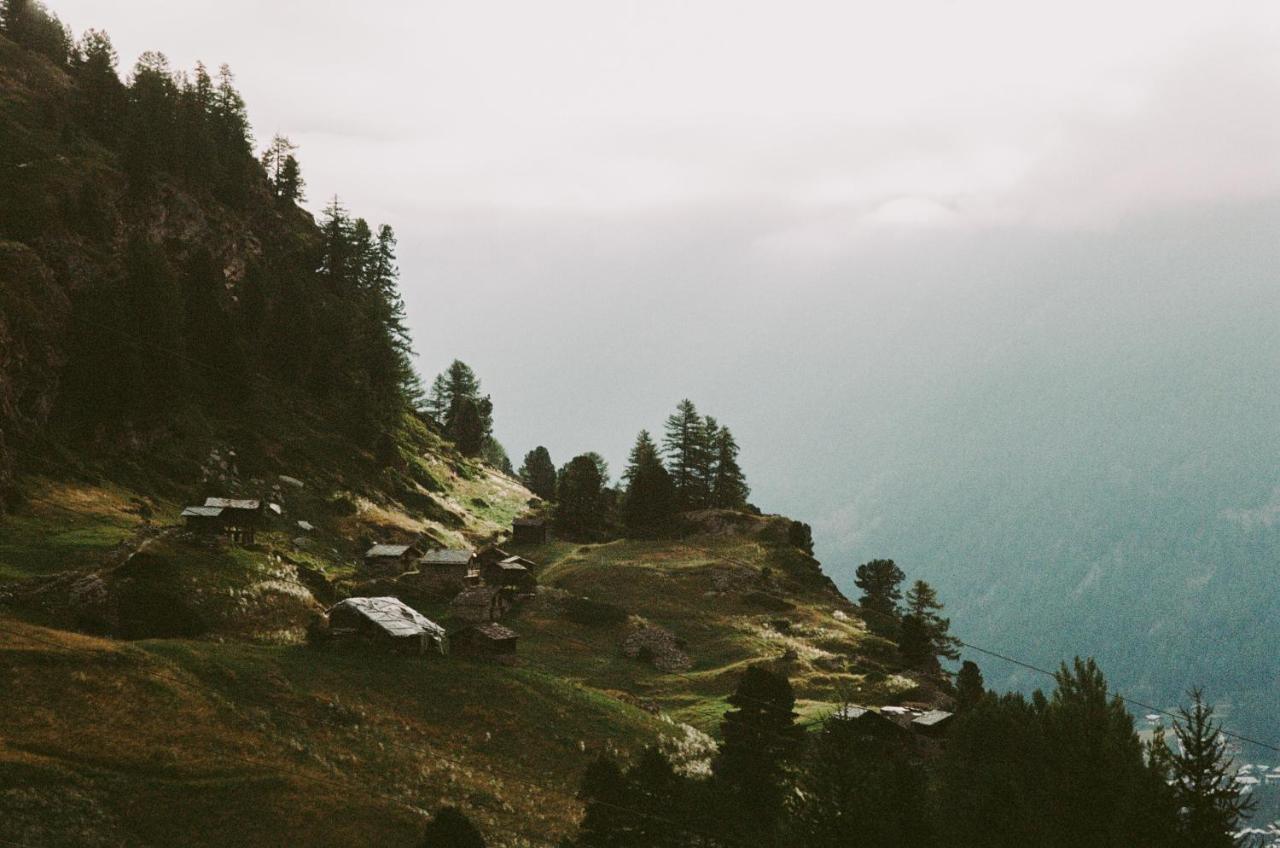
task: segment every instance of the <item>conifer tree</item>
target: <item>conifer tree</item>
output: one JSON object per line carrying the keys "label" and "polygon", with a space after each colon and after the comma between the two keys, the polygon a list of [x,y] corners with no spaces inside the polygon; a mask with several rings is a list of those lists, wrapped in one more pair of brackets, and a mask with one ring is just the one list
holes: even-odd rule
{"label": "conifer tree", "polygon": [[674,489],[670,476],[663,464],[657,448],[648,431],[642,430],[639,435],[629,457],[628,467],[622,476],[626,486],[622,509],[622,521],[631,535],[646,535],[655,532],[668,520],[673,511]]}
{"label": "conifer tree", "polygon": [[604,483],[597,464],[590,456],[584,454],[576,457],[563,469],[558,478],[556,519],[557,529],[567,537],[587,537],[598,531],[604,523]]}
{"label": "conifer tree", "polygon": [[1214,708],[1205,703],[1202,690],[1194,689],[1189,693],[1192,700],[1190,707],[1180,707],[1174,725],[1174,733],[1180,749],[1169,758],[1169,773],[1181,815],[1180,828],[1187,845],[1199,848],[1229,848],[1236,844],[1232,836],[1256,805],[1234,780],[1231,757],[1219,725],[1213,720]]}
{"label": "conifer tree", "polygon": [[924,580],[916,580],[906,594],[906,614],[918,619],[928,643],[927,647],[931,658],[943,657],[952,660],[959,659],[959,641],[949,633],[950,620],[939,616],[944,607],[938,600],[936,591]]}
{"label": "conifer tree", "polygon": [[273,191],[278,200],[285,205],[299,202],[304,199],[303,191],[305,186],[298,161],[294,154],[299,148],[284,135],[276,134],[262,155],[261,162]]}
{"label": "conifer tree", "polygon": [[705,423],[692,401],[685,399],[678,406],[676,412],[667,419],[664,441],[664,451],[667,461],[667,466],[674,485],[677,510],[683,510],[703,508],[709,504],[709,491],[707,485],[707,470],[710,466],[711,458],[710,446],[707,441]]}
{"label": "conifer tree", "polygon": [[855,575],[855,583],[863,592],[858,602],[866,613],[868,627],[874,632],[885,634],[893,634],[900,616],[899,605],[901,598],[900,584],[906,576],[893,560],[873,560],[858,566]]}
{"label": "conifer tree", "polygon": [[728,427],[718,427],[712,438],[712,450],[714,457],[714,470],[711,482],[711,491],[712,505],[719,508],[739,510],[745,507],[750,491],[741,468],[738,463],[739,448]]}
{"label": "conifer tree", "polygon": [[118,75],[118,55],[107,33],[90,28],[83,35],[75,48],[74,73],[77,81],[76,98],[77,115],[91,135],[108,145],[114,145],[120,137],[127,107],[127,91]]}
{"label": "conifer tree", "polygon": [[584,805],[584,814],[577,837],[570,844],[579,848],[619,848],[628,844],[633,824],[627,785],[623,772],[612,758],[602,755],[588,766],[584,773],[577,796]]}
{"label": "conifer tree", "polygon": [[539,498],[549,501],[555,499],[556,477],[556,471],[548,450],[542,445],[527,453],[518,474],[525,486]]}
{"label": "conifer tree", "polygon": [[899,651],[908,667],[919,670],[933,671],[937,658],[925,623],[918,615],[908,614],[901,619],[898,637]]}
{"label": "conifer tree", "polygon": [[713,778],[720,790],[727,829],[741,836],[749,834],[762,845],[776,844],[783,814],[788,783],[788,765],[798,752],[802,731],[795,725],[795,696],[788,678],[758,666],[750,666],[744,673],[734,693],[727,699],[732,708],[725,715],[721,725],[723,743],[713,763]]}
{"label": "conifer tree", "polygon": [[985,694],[985,684],[980,669],[976,663],[966,660],[962,665],[957,677],[956,702],[956,708],[959,713],[971,709],[979,703]]}

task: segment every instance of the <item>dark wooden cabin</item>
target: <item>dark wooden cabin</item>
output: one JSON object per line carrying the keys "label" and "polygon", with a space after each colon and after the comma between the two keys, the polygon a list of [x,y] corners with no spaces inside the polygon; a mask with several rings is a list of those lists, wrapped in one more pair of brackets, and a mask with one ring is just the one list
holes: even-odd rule
{"label": "dark wooden cabin", "polygon": [[532,591],[537,584],[531,570],[534,566],[533,562],[522,557],[511,556],[499,561],[480,566],[481,577],[486,586],[507,588],[520,592]]}
{"label": "dark wooden cabin", "polygon": [[414,544],[374,544],[364,555],[365,566],[369,573],[376,576],[395,576],[412,570],[421,552]]}
{"label": "dark wooden cabin", "polygon": [[449,642],[458,653],[470,656],[510,656],[516,654],[518,635],[510,629],[500,624],[489,622],[466,627],[452,634]]}
{"label": "dark wooden cabin", "polygon": [[940,710],[930,710],[914,718],[911,723],[912,730],[926,737],[937,739],[945,738],[954,717],[953,713]]}
{"label": "dark wooden cabin", "polygon": [[394,597],[359,597],[342,600],[328,611],[329,635],[336,643],[359,642],[398,652],[413,654],[424,654],[428,652],[448,653],[449,640],[444,629]]}
{"label": "dark wooden cabin", "polygon": [[518,544],[545,544],[547,540],[547,523],[545,519],[528,517],[526,518],[518,518],[513,522],[512,541]]}
{"label": "dark wooden cabin", "polygon": [[432,583],[443,584],[457,583],[463,585],[479,581],[479,573],[474,569],[475,553],[472,549],[436,549],[425,553],[416,562],[415,567],[424,580]]}
{"label": "dark wooden cabin", "polygon": [[473,624],[496,621],[503,617],[511,608],[511,601],[507,592],[501,588],[485,586],[469,588],[455,596],[450,604],[450,616],[458,622],[465,622]]}
{"label": "dark wooden cabin", "polygon": [[234,543],[246,545],[254,544],[256,531],[264,525],[264,513],[262,501],[258,499],[238,499],[215,497],[210,497],[205,500],[204,507],[220,509],[224,530]]}
{"label": "dark wooden cabin", "polygon": [[185,520],[186,529],[202,535],[213,536],[221,535],[225,529],[223,518],[223,510],[217,507],[199,506],[189,506],[184,509],[180,516]]}

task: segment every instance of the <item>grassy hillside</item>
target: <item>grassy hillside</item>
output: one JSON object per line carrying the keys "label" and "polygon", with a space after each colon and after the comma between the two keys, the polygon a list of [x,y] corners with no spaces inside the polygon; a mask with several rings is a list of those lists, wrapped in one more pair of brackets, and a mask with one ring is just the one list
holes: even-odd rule
{"label": "grassy hillside", "polygon": [[[692,515],[681,539],[579,545],[561,541],[517,550],[537,562],[541,591],[508,621],[521,635],[519,656],[511,665],[440,657],[412,658],[306,646],[305,623],[332,599],[356,587],[358,550],[367,539],[420,534],[477,544],[498,534],[530,497],[519,485],[418,432],[415,453],[399,472],[341,488],[307,479],[282,491],[286,517],[251,550],[200,542],[176,527],[182,497],[164,498],[116,484],[31,478],[25,507],[0,519],[4,578],[0,583],[0,678],[7,696],[0,729],[0,838],[35,845],[412,845],[428,812],[446,803],[461,805],[499,845],[550,845],[572,828],[580,812],[573,793],[582,770],[599,751],[633,752],[666,737],[668,748],[716,730],[738,672],[752,662],[768,662],[792,676],[805,718],[817,717],[843,698],[876,703],[936,698],[936,692],[892,673],[893,646],[870,634],[813,560],[787,542],[788,519],[713,512]],[[687,662],[674,669],[623,649],[639,628],[663,628]],[[575,611],[583,598],[612,605],[603,623]],[[433,618],[448,614],[444,598],[422,605]],[[294,531],[299,516],[318,526],[310,535]],[[110,601],[86,601],[98,580]],[[401,481],[415,475],[434,488]],[[200,632],[182,630],[194,618]]]}

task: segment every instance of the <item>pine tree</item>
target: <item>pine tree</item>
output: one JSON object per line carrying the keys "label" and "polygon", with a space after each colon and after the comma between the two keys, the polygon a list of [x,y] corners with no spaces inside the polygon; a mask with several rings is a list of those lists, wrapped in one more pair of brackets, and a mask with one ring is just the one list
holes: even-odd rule
{"label": "pine tree", "polygon": [[673,511],[674,489],[670,476],[663,464],[657,448],[648,431],[641,430],[629,457],[628,467],[622,476],[626,486],[622,510],[623,523],[631,535],[646,535],[655,532],[669,519]]}
{"label": "pine tree", "polygon": [[1199,848],[1229,848],[1236,844],[1232,835],[1255,806],[1255,802],[1235,783],[1226,742],[1217,723],[1213,720],[1214,708],[1205,703],[1202,690],[1194,689],[1190,692],[1192,706],[1179,708],[1179,718],[1174,723],[1174,733],[1180,748],[1171,758],[1169,774],[1181,812],[1181,830],[1187,845]]}
{"label": "pine tree", "polygon": [[485,848],[486,843],[481,833],[464,813],[456,807],[444,807],[439,810],[427,826],[421,844],[422,848]]}
{"label": "pine tree", "polygon": [[873,560],[857,567],[854,584],[864,591],[858,602],[865,612],[868,626],[872,631],[882,634],[895,633],[900,614],[898,605],[901,599],[900,585],[905,575],[893,560]]}
{"label": "pine tree", "polygon": [[908,667],[919,670],[932,671],[936,661],[936,656],[933,652],[933,646],[926,623],[917,615],[907,614],[901,620],[898,637],[899,651]]}
{"label": "pine tree", "polygon": [[273,191],[278,200],[284,205],[301,202],[304,198],[303,191],[305,186],[298,161],[294,155],[298,148],[285,136],[277,133],[262,155],[261,162]]}
{"label": "pine tree", "polygon": [[787,678],[759,666],[749,666],[727,701],[733,709],[725,713],[721,726],[723,742],[713,764],[713,776],[724,803],[725,827],[745,838],[748,833],[759,844],[770,845],[776,842],[787,793],[788,765],[798,752],[802,732],[795,724],[794,693]]}
{"label": "pine tree", "polygon": [[602,755],[590,764],[584,773],[577,796],[584,805],[584,813],[577,838],[569,843],[578,848],[621,848],[630,844],[630,835],[634,828],[634,815],[631,811],[627,782],[622,771],[612,758]]}
{"label": "pine tree", "polygon": [[571,460],[559,476],[557,491],[556,525],[559,532],[568,537],[590,537],[600,529],[605,520],[604,483],[596,463],[589,455],[580,455]]}
{"label": "pine tree", "polygon": [[938,615],[945,608],[938,600],[936,591],[925,581],[918,579],[906,593],[906,612],[919,620],[928,641],[928,647],[932,658],[944,657],[951,660],[959,659],[959,640],[949,634],[950,620]]}
{"label": "pine tree", "polygon": [[971,709],[979,703],[985,694],[985,684],[980,669],[976,663],[966,660],[962,665],[957,677],[956,708],[958,712],[963,712]]}
{"label": "pine tree", "polygon": [[76,94],[76,110],[79,118],[91,135],[107,145],[114,145],[120,138],[128,102],[127,90],[118,75],[118,55],[107,33],[89,28],[75,47],[74,72],[77,81]]}
{"label": "pine tree", "polygon": [[712,449],[714,456],[714,471],[711,482],[711,491],[712,505],[718,508],[740,510],[746,506],[750,490],[738,461],[739,448],[728,427],[719,427],[712,438]]}
{"label": "pine tree", "polygon": [[547,501],[554,500],[556,484],[556,471],[548,450],[542,445],[527,453],[519,472],[520,478],[526,487],[536,496]]}
{"label": "pine tree", "polygon": [[692,401],[685,399],[678,406],[676,412],[667,419],[664,441],[664,451],[675,491],[677,510],[702,509],[709,504],[709,491],[706,484],[707,472],[711,460],[710,447],[707,441],[705,423]]}

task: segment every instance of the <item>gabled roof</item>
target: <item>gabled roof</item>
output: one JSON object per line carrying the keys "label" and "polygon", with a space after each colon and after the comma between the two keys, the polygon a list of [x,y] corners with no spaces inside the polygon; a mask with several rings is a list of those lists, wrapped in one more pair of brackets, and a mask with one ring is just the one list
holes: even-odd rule
{"label": "gabled roof", "polygon": [[468,628],[485,637],[496,641],[517,638],[518,634],[514,631],[500,624],[493,622],[478,624]]}
{"label": "gabled roof", "polygon": [[243,510],[259,510],[261,507],[261,501],[257,499],[234,499],[210,497],[205,499],[205,506],[210,507],[218,507],[226,509]]}
{"label": "gabled roof", "polygon": [[912,724],[917,726],[926,727],[934,727],[953,717],[953,713],[940,710],[931,710],[918,716],[913,720]]}
{"label": "gabled roof", "polygon": [[535,564],[531,561],[521,556],[511,556],[501,561],[499,564],[504,569],[512,568],[513,569],[526,570]]}
{"label": "gabled roof", "polygon": [[382,544],[375,544],[365,554],[365,558],[398,558],[402,556],[413,547],[412,545]]}
{"label": "gabled roof", "polygon": [[469,549],[439,549],[428,552],[421,557],[419,563],[427,565],[468,565],[474,556],[474,552]]}
{"label": "gabled roof", "polygon": [[207,506],[190,506],[185,508],[181,513],[181,517],[203,517],[210,518],[222,516],[223,507]]}
{"label": "gabled roof", "polygon": [[339,609],[347,609],[354,610],[390,635],[396,637],[410,637],[425,634],[438,639],[444,638],[446,630],[394,597],[381,597],[365,598],[347,598],[329,609],[330,614]]}

